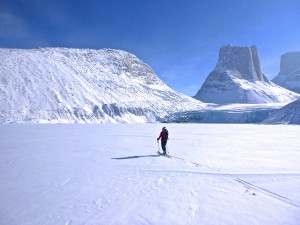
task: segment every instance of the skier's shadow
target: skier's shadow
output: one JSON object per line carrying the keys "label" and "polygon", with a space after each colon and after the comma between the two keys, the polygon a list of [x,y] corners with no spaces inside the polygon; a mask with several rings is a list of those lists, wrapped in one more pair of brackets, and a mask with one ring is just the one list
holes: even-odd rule
{"label": "skier's shadow", "polygon": [[153,157],[159,157],[159,155],[143,155],[141,156],[130,156],[124,157],[112,158],[110,159],[119,160],[134,159],[140,158]]}

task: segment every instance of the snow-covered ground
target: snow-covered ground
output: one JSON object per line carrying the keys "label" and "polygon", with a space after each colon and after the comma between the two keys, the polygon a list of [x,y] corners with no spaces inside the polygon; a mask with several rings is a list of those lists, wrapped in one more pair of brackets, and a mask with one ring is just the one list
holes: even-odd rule
{"label": "snow-covered ground", "polygon": [[153,224],[180,225],[184,224],[225,225],[241,224],[250,225],[297,225],[300,220],[300,151],[299,126],[270,125],[220,124],[166,124],[170,134],[168,148],[173,158],[167,158],[156,154],[158,147],[156,139],[163,125],[157,124],[50,125],[15,125],[0,125],[0,225],[34,225],[38,224],[49,225],[91,224],[95,225],[120,224]]}

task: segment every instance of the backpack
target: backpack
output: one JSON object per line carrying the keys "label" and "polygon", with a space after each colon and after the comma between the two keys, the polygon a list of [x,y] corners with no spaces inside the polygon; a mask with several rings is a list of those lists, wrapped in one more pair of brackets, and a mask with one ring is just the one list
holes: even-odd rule
{"label": "backpack", "polygon": [[162,140],[163,139],[164,140],[168,140],[168,131],[166,128],[163,132]]}

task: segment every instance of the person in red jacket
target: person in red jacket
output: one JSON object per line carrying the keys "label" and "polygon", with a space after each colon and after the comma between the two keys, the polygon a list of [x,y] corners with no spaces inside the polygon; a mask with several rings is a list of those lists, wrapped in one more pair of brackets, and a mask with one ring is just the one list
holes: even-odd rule
{"label": "person in red jacket", "polygon": [[166,155],[166,146],[168,139],[168,129],[167,131],[166,127],[163,127],[161,132],[158,138],[157,137],[157,142],[158,142],[160,138],[161,140],[161,145],[163,152],[164,155]]}

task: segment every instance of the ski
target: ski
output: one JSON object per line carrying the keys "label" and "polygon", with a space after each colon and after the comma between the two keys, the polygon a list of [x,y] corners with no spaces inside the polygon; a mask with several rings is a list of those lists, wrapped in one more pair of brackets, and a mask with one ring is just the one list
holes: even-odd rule
{"label": "ski", "polygon": [[168,154],[164,154],[159,151],[157,151],[158,155],[163,156],[169,158],[170,158],[172,157]]}

